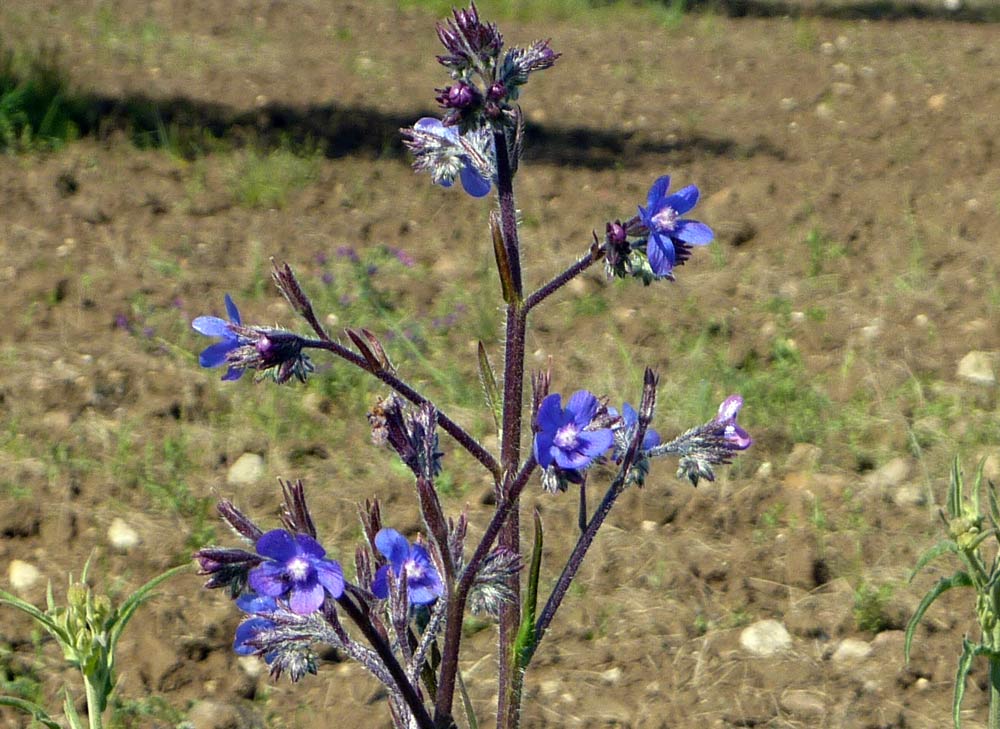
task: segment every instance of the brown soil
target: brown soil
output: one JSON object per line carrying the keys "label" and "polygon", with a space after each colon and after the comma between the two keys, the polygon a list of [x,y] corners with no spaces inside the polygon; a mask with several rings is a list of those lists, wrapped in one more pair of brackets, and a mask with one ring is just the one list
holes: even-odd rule
{"label": "brown soil", "polygon": [[[633,212],[653,178],[665,173],[704,192],[696,216],[715,227],[719,240],[680,269],[677,283],[622,287],[590,273],[537,314],[528,348],[532,367],[553,359],[555,391],[583,387],[635,401],[642,365],[657,367],[665,381],[657,428],[671,434],[705,417],[754,362],[769,377],[783,353],[803,363],[787,405],[748,399],[743,417],[757,442],[718,482],[691,489],[665,463],[617,506],[527,676],[525,727],[941,727],[950,721],[952,681],[963,632],[974,633],[970,595],[955,595],[933,608],[905,667],[901,630],[923,593],[950,565],[905,583],[917,555],[941,536],[937,514],[951,456],[1000,458],[997,388],[959,379],[955,368],[968,351],[1000,352],[1000,46],[997,25],[935,10],[893,17],[734,17],[705,11],[663,28],[637,10],[599,21],[502,22],[512,43],[550,36],[563,59],[528,86],[529,149],[518,179],[528,280],[539,283],[586,250],[592,228]],[[414,358],[395,348],[401,372],[449,403],[447,369],[475,383],[474,343],[499,331],[484,204],[413,176],[394,130],[432,111],[432,88],[447,83],[435,60],[434,16],[381,3],[119,2],[104,4],[6,0],[0,10],[5,42],[27,50],[51,43],[95,115],[80,139],[55,152],[6,157],[0,167],[0,311],[7,313],[3,334],[0,562],[31,561],[58,587],[92,554],[95,583],[120,594],[184,558],[203,533],[208,500],[228,495],[267,524],[275,524],[275,476],[305,478],[329,549],[349,556],[358,535],[353,504],[376,493],[397,525],[417,528],[412,491],[387,454],[368,447],[364,410],[377,390],[335,365],[306,387],[232,384],[197,368],[194,354],[206,343],[187,329],[193,315],[220,311],[223,291],[233,291],[248,320],[296,324],[277,295],[262,287],[269,255],[293,263],[314,288],[338,246],[402,248],[417,260],[414,269],[385,265],[396,278],[378,281],[400,310],[438,317],[449,302],[466,301],[455,324]],[[238,613],[223,596],[202,590],[194,574],[172,580],[136,618],[121,650],[121,698],[159,697],[205,726],[313,726],[317,715],[338,717],[340,726],[388,726],[381,691],[358,666],[327,655],[317,675],[294,685],[253,674],[230,650]],[[263,146],[309,141],[319,153],[309,181],[274,209],[240,205],[232,188],[249,150],[214,150],[211,134]],[[8,681],[35,662],[51,705],[66,671],[52,645],[36,648],[29,623],[5,609],[0,638]],[[492,726],[493,629],[488,626],[468,636],[463,671],[485,726]],[[532,492],[525,506],[540,508],[546,527],[546,567],[554,571],[574,535],[576,499]],[[127,109],[155,108],[168,139],[203,140],[197,160],[133,144]],[[458,488],[445,502],[453,513],[468,505],[474,534],[488,519],[487,482],[447,444]],[[793,650],[776,658],[754,658],[739,646],[743,627],[769,617],[786,624]],[[880,633],[860,631],[852,608],[863,585],[892,587]],[[266,475],[254,486],[228,487],[226,469],[245,451],[263,455]],[[986,721],[986,671],[977,664],[964,699],[966,726]],[[106,532],[116,517],[136,528],[143,542],[126,555],[109,549]],[[452,412],[486,438],[489,421],[470,388]],[[846,660],[834,654],[846,637],[870,642],[868,657]],[[129,719],[133,726],[168,726],[167,718]],[[2,710],[2,726],[25,726],[21,718]],[[43,600],[41,583],[26,597]]]}

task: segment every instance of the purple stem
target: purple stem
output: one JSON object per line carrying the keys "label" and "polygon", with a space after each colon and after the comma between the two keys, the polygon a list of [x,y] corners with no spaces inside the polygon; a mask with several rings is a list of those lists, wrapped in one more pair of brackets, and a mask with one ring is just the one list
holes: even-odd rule
{"label": "purple stem", "polygon": [[435,729],[435,725],[422,700],[406,675],[389,646],[375,628],[366,614],[345,592],[336,602],[360,629],[381,659],[407,704],[420,729]]}
{"label": "purple stem", "polygon": [[528,296],[524,303],[523,308],[525,314],[531,310],[549,296],[599,260],[604,256],[604,249],[595,247],[585,256],[581,258],[560,274]]}
{"label": "purple stem", "polygon": [[446,415],[431,401],[416,391],[412,387],[388,370],[382,369],[374,369],[364,357],[333,340],[303,340],[302,347],[326,350],[351,363],[382,381],[415,405],[429,404],[436,409],[438,424],[487,469],[496,479],[500,479],[500,467],[493,455],[482,446],[472,435]]}
{"label": "purple stem", "polygon": [[645,387],[636,430],[629,447],[623,458],[619,471],[587,526],[579,538],[556,584],[536,622],[534,632],[534,641],[527,659],[533,654],[544,635],[580,567],[589,548],[617,499],[625,489],[627,476],[638,455],[650,420],[655,399],[655,377],[651,370],[647,369]]}

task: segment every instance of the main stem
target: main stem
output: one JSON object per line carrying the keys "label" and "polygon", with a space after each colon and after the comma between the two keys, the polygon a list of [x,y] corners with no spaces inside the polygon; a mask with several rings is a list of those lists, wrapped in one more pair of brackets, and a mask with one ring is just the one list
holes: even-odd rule
{"label": "main stem", "polygon": [[84,679],[85,693],[86,697],[89,729],[102,729],[102,713],[99,708],[100,700],[97,689],[89,678],[85,674]]}
{"label": "main stem", "polygon": [[[512,184],[513,175],[505,134],[502,130],[493,133],[497,161],[498,193],[502,231],[514,296],[507,306],[505,360],[504,358],[502,432],[500,462],[501,470],[500,492],[502,501],[513,501],[511,511],[498,536],[500,546],[520,555],[519,534],[519,497],[510,492],[519,466],[523,402],[524,359],[526,312],[523,306],[523,289],[515,202]],[[520,624],[520,576],[515,574],[509,579],[508,586],[511,591],[511,599],[503,603],[500,613],[498,648],[498,692],[497,729],[514,729],[519,725],[521,675],[513,651]]]}

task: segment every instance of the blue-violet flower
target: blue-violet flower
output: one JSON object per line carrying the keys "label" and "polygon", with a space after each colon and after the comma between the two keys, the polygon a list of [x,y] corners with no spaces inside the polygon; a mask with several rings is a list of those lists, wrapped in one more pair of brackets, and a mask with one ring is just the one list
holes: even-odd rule
{"label": "blue-violet flower", "polygon": [[[224,298],[230,322],[214,316],[199,316],[193,320],[192,327],[201,334],[212,337],[221,337],[222,340],[211,345],[201,352],[199,356],[199,364],[206,368],[213,368],[226,363],[229,353],[247,342],[232,329],[231,324],[238,326],[242,324],[239,310],[227,292]],[[243,368],[230,366],[222,378],[224,380],[238,380],[243,374]]]}
{"label": "blue-violet flower", "polygon": [[[263,631],[274,629],[276,625],[273,620],[262,616],[261,613],[272,613],[278,609],[274,598],[259,595],[252,593],[245,593],[235,601],[238,608],[251,616],[240,624],[236,630],[233,648],[238,655],[252,655],[258,653],[260,649],[252,643],[258,634]],[[274,657],[274,653],[265,655],[265,662],[270,663]]]}
{"label": "blue-violet flower", "polygon": [[248,581],[251,588],[261,596],[287,599],[291,612],[301,615],[310,615],[321,607],[326,593],[335,598],[339,598],[345,589],[342,568],[336,561],[325,559],[325,549],[313,538],[305,534],[292,534],[280,528],[266,533],[256,541],[257,553],[268,559],[249,572]]}
{"label": "blue-violet flower", "polygon": [[740,395],[733,394],[726,398],[720,405],[715,422],[722,430],[721,435],[731,450],[745,450],[750,447],[753,441],[749,433],[737,424],[736,419],[744,401]]}
{"label": "blue-violet flower", "polygon": [[[626,447],[631,440],[631,437],[638,424],[638,414],[634,408],[628,403],[624,403],[622,408],[621,419],[621,426],[622,431],[626,437],[623,439]],[[641,446],[641,450],[646,451],[660,444],[661,439],[658,433],[651,428],[647,428]],[[609,414],[615,416],[619,414],[613,408],[609,408]]]}
{"label": "blue-violet flower", "polygon": [[491,176],[487,171],[493,167],[491,142],[486,134],[472,133],[463,136],[455,128],[444,125],[438,118],[424,117],[417,121],[414,126],[403,130],[407,138],[406,144],[415,156],[414,168],[419,171],[426,170],[430,172],[434,182],[445,187],[451,187],[456,176],[460,178],[464,189],[470,195],[477,198],[487,195],[491,188]]}
{"label": "blue-violet flower", "polygon": [[426,548],[420,542],[411,545],[403,535],[391,528],[383,528],[375,535],[375,545],[381,554],[390,561],[378,569],[372,584],[372,590],[376,597],[383,599],[389,598],[389,574],[390,568],[396,580],[405,575],[409,603],[413,605],[425,605],[433,602],[444,593],[444,586]]}
{"label": "blue-violet flower", "polygon": [[613,443],[613,432],[607,428],[586,430],[597,413],[599,401],[591,392],[581,390],[573,394],[564,410],[561,406],[561,396],[556,393],[548,395],[539,406],[537,417],[537,431],[534,441],[534,454],[540,466],[547,470],[553,463],[561,469],[578,470],[586,468],[591,462],[609,449]]}
{"label": "blue-violet flower", "polygon": [[670,277],[673,268],[684,263],[690,256],[690,246],[708,244],[714,237],[712,230],[706,224],[693,220],[680,219],[682,215],[691,210],[697,203],[699,196],[698,187],[690,185],[671,195],[666,194],[670,184],[670,176],[662,176],[654,182],[647,196],[647,208],[639,207],[639,217],[648,230],[647,255],[651,269],[657,276]]}

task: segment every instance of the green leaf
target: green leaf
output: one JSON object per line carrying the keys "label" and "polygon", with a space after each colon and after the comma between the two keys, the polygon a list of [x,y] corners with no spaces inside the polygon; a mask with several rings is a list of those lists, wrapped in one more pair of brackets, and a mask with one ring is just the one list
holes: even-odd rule
{"label": "green leaf", "polygon": [[498,432],[502,431],[502,398],[498,386],[494,370],[482,341],[478,341],[478,359],[480,379],[484,393]]}
{"label": "green leaf", "polygon": [[69,723],[70,729],[83,729],[83,724],[68,690],[64,688],[64,713]]}
{"label": "green leaf", "polygon": [[950,589],[958,587],[972,587],[974,583],[971,577],[963,571],[946,578],[941,578],[929,592],[924,596],[906,627],[904,645],[904,654],[905,662],[909,661],[910,648],[916,628],[922,619],[926,611],[939,596]]}
{"label": "green leaf", "polygon": [[155,577],[140,587],[127,598],[117,610],[109,622],[109,654],[112,654],[123,631],[139,606],[152,596],[151,592],[160,584],[171,577],[191,569],[191,564],[184,564],[172,568]]}
{"label": "green leaf", "polygon": [[962,474],[958,456],[956,456],[953,461],[947,501],[947,507],[949,515],[952,519],[962,516],[963,486]]}
{"label": "green leaf", "polygon": [[54,721],[41,706],[30,701],[15,697],[5,696],[0,696],[0,705],[10,706],[31,715],[34,720],[42,724],[49,729],[62,729],[59,724]]}
{"label": "green leaf", "polygon": [[972,643],[967,637],[963,637],[963,649],[959,659],[955,682],[952,712],[955,729],[961,729],[960,708],[965,691],[965,682],[971,668],[971,664],[975,657],[981,653],[981,647]]}
{"label": "green leaf", "polygon": [[959,555],[960,551],[956,543],[952,540],[944,540],[931,547],[921,554],[909,577],[909,583],[913,580],[920,570],[941,555],[951,553]]}
{"label": "green leaf", "polygon": [[52,617],[33,605],[5,591],[0,590],[0,604],[6,604],[27,614],[40,624],[63,646],[72,646],[72,638]]}
{"label": "green leaf", "polygon": [[469,729],[479,729],[478,721],[471,700],[469,696],[460,670],[457,670],[456,674],[457,682],[460,691]]}
{"label": "green leaf", "polygon": [[997,497],[996,488],[992,481],[987,479],[987,494],[989,506],[989,516],[994,529],[1000,529],[1000,504]]}
{"label": "green leaf", "polygon": [[528,577],[527,588],[522,614],[522,620],[514,646],[514,653],[519,669],[523,671],[529,664],[537,643],[537,637],[535,633],[535,625],[537,610],[538,582],[539,582],[543,543],[543,528],[539,512],[536,508],[533,515],[535,530],[534,541]]}

